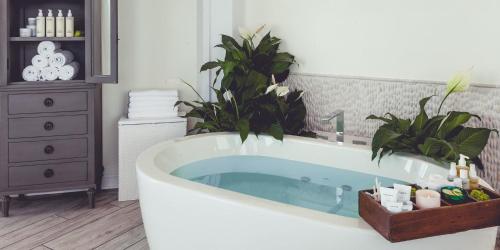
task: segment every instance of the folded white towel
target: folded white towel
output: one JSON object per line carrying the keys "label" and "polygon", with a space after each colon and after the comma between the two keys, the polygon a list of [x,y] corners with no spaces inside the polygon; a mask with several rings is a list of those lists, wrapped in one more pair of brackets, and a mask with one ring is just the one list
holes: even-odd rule
{"label": "folded white towel", "polygon": [[59,67],[58,77],[59,79],[64,80],[71,80],[75,78],[78,74],[80,65],[79,64],[78,62],[72,62],[71,64],[65,65],[60,68]]}
{"label": "folded white towel", "polygon": [[42,69],[41,68],[41,72],[40,77],[42,81],[53,81],[57,80],[59,73],[59,69],[55,67],[50,66]]}
{"label": "folded white towel", "polygon": [[38,46],[37,50],[39,55],[45,56],[47,57],[52,54],[57,50],[61,48],[61,44],[57,42],[47,41],[42,41]]}
{"label": "folded white towel", "polygon": [[171,99],[173,100],[169,100],[163,101],[165,100],[151,101],[135,101],[129,102],[129,106],[132,107],[146,107],[165,106],[174,106],[177,101],[179,100],[175,99]]}
{"label": "folded white towel", "polygon": [[30,65],[25,68],[22,73],[22,76],[25,81],[38,81],[40,77],[41,72],[40,68]]}
{"label": "folded white towel", "polygon": [[74,61],[74,56],[72,52],[65,50],[56,50],[55,53],[50,55],[49,60],[49,65],[52,66],[59,67],[59,68],[64,66],[65,65],[69,64]]}
{"label": "folded white towel", "polygon": [[168,102],[176,102],[180,99],[177,97],[130,97],[129,100],[130,103],[149,103]]}
{"label": "folded white towel", "polygon": [[129,93],[129,97],[177,97],[178,95],[178,91],[176,90],[146,90],[142,91],[130,91]]}
{"label": "folded white towel", "polygon": [[129,107],[128,112],[131,113],[152,113],[161,114],[170,113],[175,112],[173,113],[178,113],[178,107],[169,106],[166,106],[162,107],[155,107],[153,108],[149,107],[143,108]]}
{"label": "folded white towel", "polygon": [[49,66],[49,61],[47,57],[40,55],[35,55],[32,59],[32,65],[38,68],[43,68]]}
{"label": "folded white towel", "polygon": [[142,119],[155,118],[159,119],[168,118],[178,117],[178,114],[173,112],[172,113],[158,114],[140,113],[132,113],[128,114],[128,118],[131,119]]}

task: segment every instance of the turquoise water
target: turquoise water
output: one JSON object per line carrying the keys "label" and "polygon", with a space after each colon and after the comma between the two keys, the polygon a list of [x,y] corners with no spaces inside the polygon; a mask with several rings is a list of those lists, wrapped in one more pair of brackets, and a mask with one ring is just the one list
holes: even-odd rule
{"label": "turquoise water", "polygon": [[[358,218],[358,191],[372,188],[376,176],[357,172],[307,163],[260,156],[230,156],[199,161],[184,166],[171,173],[171,175],[196,182],[265,199],[347,217]],[[395,183],[404,183],[397,180],[382,177],[378,177],[382,185],[389,186]]]}

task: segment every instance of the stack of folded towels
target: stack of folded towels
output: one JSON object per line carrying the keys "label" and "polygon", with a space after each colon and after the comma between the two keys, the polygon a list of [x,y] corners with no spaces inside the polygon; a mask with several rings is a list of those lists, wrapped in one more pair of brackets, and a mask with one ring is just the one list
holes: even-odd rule
{"label": "stack of folded towels", "polygon": [[25,81],[54,81],[58,79],[63,80],[72,80],[77,76],[79,69],[79,64],[74,61],[74,55],[69,51],[60,49],[62,44],[50,41],[43,41],[38,45],[37,52],[39,53],[32,58],[32,65],[27,66],[22,72],[22,76]]}
{"label": "stack of folded towels", "polygon": [[174,105],[178,100],[178,90],[146,90],[144,91],[133,91],[129,92],[129,104],[128,115],[129,119],[152,119],[157,118],[157,119],[177,117],[178,115],[178,108]]}

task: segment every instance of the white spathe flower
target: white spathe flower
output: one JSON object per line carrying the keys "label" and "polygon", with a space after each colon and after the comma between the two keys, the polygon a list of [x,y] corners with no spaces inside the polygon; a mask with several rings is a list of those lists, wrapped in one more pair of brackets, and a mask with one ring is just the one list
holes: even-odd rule
{"label": "white spathe flower", "polygon": [[274,91],[278,88],[278,85],[277,84],[273,84],[271,85],[270,85],[267,89],[265,93],[266,95]]}
{"label": "white spathe flower", "polygon": [[473,68],[468,69],[470,70],[463,71],[456,74],[452,79],[448,81],[447,86],[447,90],[446,95],[453,93],[463,92],[470,88],[472,73]]}
{"label": "white spathe flower", "polygon": [[280,86],[276,88],[276,92],[277,96],[282,97],[287,95],[290,91],[288,86]]}
{"label": "white spathe flower", "polygon": [[230,102],[233,98],[234,100],[234,97],[231,91],[229,90],[227,90],[223,95],[223,96],[226,101],[226,102]]}

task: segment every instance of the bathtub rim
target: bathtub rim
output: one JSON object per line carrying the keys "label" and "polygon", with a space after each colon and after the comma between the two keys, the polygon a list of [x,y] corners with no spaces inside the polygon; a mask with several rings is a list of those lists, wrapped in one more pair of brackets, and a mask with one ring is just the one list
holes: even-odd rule
{"label": "bathtub rim", "polygon": [[[220,202],[229,203],[233,205],[249,207],[253,209],[265,210],[267,212],[297,217],[307,221],[342,229],[356,230],[360,233],[378,234],[374,229],[361,218],[352,218],[334,214],[330,214],[314,210],[260,198],[195,182],[171,175],[167,174],[156,166],[156,158],[158,154],[164,151],[166,147],[170,146],[175,143],[207,137],[228,136],[239,138],[239,134],[230,132],[221,132],[193,135],[162,142],[151,147],[138,156],[136,167],[138,178],[145,178],[159,185],[166,185],[172,188],[193,192],[197,195]],[[338,143],[319,139],[288,135],[285,135],[283,142],[292,141],[306,142],[336,147],[347,148],[351,150],[371,151],[369,147],[364,145],[346,144],[339,145]],[[397,154],[393,157],[399,157],[410,158],[416,161],[423,162],[439,168],[441,167],[425,157],[406,154]],[[183,166],[175,166],[168,169],[173,171]],[[491,188],[487,183],[481,180],[482,184]],[[259,135],[259,137],[272,138],[266,135]]]}

